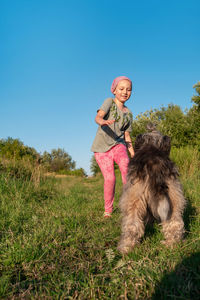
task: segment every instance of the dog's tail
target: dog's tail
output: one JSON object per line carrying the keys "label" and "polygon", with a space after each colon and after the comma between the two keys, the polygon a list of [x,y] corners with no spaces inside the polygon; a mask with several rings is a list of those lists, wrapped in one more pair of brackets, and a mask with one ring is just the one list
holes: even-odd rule
{"label": "dog's tail", "polygon": [[167,196],[163,195],[164,196],[160,197],[157,208],[156,216],[160,218],[161,222],[163,222],[167,220],[168,220],[169,217],[171,212],[171,207],[169,199]]}
{"label": "dog's tail", "polygon": [[[146,168],[148,169],[147,173],[149,178],[148,183],[149,181],[149,185],[150,197],[148,205],[154,217],[162,222],[166,221],[169,217],[171,213],[171,204],[170,199],[168,195],[168,188],[167,179],[171,177],[171,176],[175,178],[176,176],[176,171],[173,164],[170,160],[162,159],[162,157],[154,157],[154,159],[153,159],[146,164]],[[150,200],[154,198],[154,201]]]}

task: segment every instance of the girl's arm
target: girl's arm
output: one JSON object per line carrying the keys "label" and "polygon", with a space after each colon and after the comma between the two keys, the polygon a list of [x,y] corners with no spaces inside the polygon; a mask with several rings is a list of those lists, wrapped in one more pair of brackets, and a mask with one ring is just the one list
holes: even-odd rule
{"label": "girl's arm", "polygon": [[115,121],[116,120],[105,120],[103,119],[106,114],[103,110],[99,110],[95,118],[95,122],[100,125],[100,126],[113,124]]}
{"label": "girl's arm", "polygon": [[131,134],[127,131],[125,131],[125,140],[127,147],[127,148],[129,151],[131,158],[134,156],[134,151],[130,135]]}

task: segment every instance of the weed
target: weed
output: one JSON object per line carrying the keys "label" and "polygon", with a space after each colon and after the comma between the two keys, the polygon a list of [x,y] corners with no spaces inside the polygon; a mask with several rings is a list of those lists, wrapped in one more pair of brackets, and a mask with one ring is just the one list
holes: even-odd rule
{"label": "weed", "polygon": [[173,159],[178,165],[184,190],[188,203],[184,217],[187,232],[184,241],[178,244],[173,249],[168,249],[161,245],[162,235],[158,224],[147,228],[143,241],[128,255],[124,257],[116,250],[120,234],[120,215],[118,204],[122,186],[121,180],[118,170],[116,189],[115,208],[112,218],[104,221],[103,214],[103,179],[101,175],[91,178],[85,178],[68,176],[63,178],[46,178],[34,175],[33,168],[29,176],[24,176],[23,171],[19,171],[17,176],[5,168],[1,170],[0,179],[0,271],[1,275],[0,284],[0,298],[5,299],[124,299],[199,299],[199,286],[200,246],[199,229],[200,223],[199,212],[200,202],[199,198],[200,190],[197,154],[191,148],[186,151],[172,152]]}

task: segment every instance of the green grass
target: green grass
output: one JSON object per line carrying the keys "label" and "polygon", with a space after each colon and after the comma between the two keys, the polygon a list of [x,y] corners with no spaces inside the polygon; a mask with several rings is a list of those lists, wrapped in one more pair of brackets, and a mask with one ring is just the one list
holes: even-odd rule
{"label": "green grass", "polygon": [[[1,275],[0,284],[0,299],[189,299],[199,299],[200,265],[200,241],[199,234],[200,222],[199,213],[200,201],[199,162],[194,155],[192,162],[188,162],[191,153],[181,155],[186,155],[187,164],[182,165],[181,160],[177,153],[173,152],[173,157],[179,165],[185,195],[188,200],[188,204],[184,217],[187,230],[185,240],[172,249],[168,249],[161,245],[162,236],[159,225],[148,227],[141,243],[128,255],[124,257],[116,250],[120,235],[120,215],[118,204],[122,186],[120,177],[117,171],[117,178],[115,208],[112,219],[103,220],[103,180],[101,175],[94,178],[86,178],[74,177],[41,179],[39,183],[32,178],[21,178],[2,172],[0,176],[0,198],[1,202],[0,219],[0,271]],[[186,166],[190,171],[186,173]]]}

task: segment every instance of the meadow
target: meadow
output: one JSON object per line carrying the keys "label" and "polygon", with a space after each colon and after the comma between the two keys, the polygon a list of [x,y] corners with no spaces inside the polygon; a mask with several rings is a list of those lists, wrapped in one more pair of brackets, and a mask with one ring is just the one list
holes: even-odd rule
{"label": "meadow", "polygon": [[188,202],[184,217],[186,232],[184,240],[172,248],[166,248],[160,243],[162,236],[159,223],[147,227],[143,241],[129,255],[123,256],[116,250],[120,235],[120,214],[118,203],[122,188],[120,174],[116,171],[117,182],[116,187],[115,209],[111,219],[103,219],[103,179],[100,174],[92,178],[70,176],[60,177],[45,177],[39,167],[33,168],[27,165],[1,162],[0,167],[0,272],[0,299],[189,299],[200,299],[200,196],[200,159],[199,152],[194,148],[188,146],[180,149],[172,149],[171,156],[178,166],[185,196]]}

